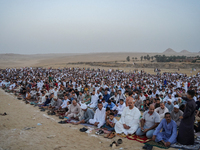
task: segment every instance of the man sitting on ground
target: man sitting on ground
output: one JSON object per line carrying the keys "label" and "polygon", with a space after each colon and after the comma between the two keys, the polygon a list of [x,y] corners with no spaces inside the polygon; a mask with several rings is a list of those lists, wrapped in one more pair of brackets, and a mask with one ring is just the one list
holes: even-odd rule
{"label": "man sitting on ground", "polygon": [[52,107],[53,110],[58,110],[62,104],[63,103],[62,100],[57,98],[57,96],[54,96],[54,100],[55,102],[53,106]]}
{"label": "man sitting on ground", "polygon": [[[166,114],[165,112],[165,117],[160,123],[156,129],[153,134],[152,140],[156,142],[160,142],[160,141],[167,147],[168,147],[172,144],[176,143],[177,131],[177,126],[175,121],[173,121],[169,112],[167,112]],[[162,132],[159,131],[163,130],[162,131]]]}
{"label": "man sitting on ground", "polygon": [[70,100],[68,98],[69,95],[65,95],[64,98],[63,102],[59,109],[60,112],[64,112],[68,111],[69,107],[68,109],[68,103]]}
{"label": "man sitting on ground", "polygon": [[66,112],[65,116],[69,118],[70,120],[70,118],[74,118],[77,119],[77,115],[78,115],[80,111],[80,107],[77,103],[76,100],[73,100],[71,105],[70,106],[69,110],[67,111],[69,112]]}
{"label": "man sitting on ground", "polygon": [[153,133],[155,129],[158,125],[160,121],[160,117],[158,113],[154,111],[155,108],[153,104],[151,104],[149,108],[149,110],[148,110],[145,112],[144,112],[141,122],[141,128],[138,128],[137,132],[136,130],[136,135],[142,136],[140,135],[146,135],[147,138],[152,138],[153,134]]}
{"label": "man sitting on ground", "polygon": [[120,99],[119,103],[117,104],[116,105],[112,110],[116,111],[116,114],[120,115],[120,117],[123,111],[126,106],[123,99]]}
{"label": "man sitting on ground", "polygon": [[31,95],[29,90],[27,90],[25,99],[27,100],[31,100]]}
{"label": "man sitting on ground", "polygon": [[115,105],[111,100],[108,100],[107,105],[106,104],[105,108],[109,107],[111,111],[112,110],[114,110],[112,109],[116,106]]}
{"label": "man sitting on ground", "polygon": [[40,105],[44,105],[45,101],[46,101],[45,94],[46,93],[42,93],[42,95],[39,100],[37,104],[40,106]]}
{"label": "man sitting on ground", "polygon": [[51,114],[55,114],[55,112],[59,109],[62,104],[62,100],[58,99],[55,95],[54,97],[54,101],[55,101],[53,105],[51,106],[49,106],[49,111],[50,109]]}
{"label": "man sitting on ground", "polygon": [[171,113],[171,112],[174,108],[174,104],[173,104],[171,99],[168,99],[167,104],[166,102],[165,107],[167,107],[170,113]]}
{"label": "man sitting on ground", "polygon": [[134,132],[138,129],[139,125],[139,119],[141,114],[139,110],[139,109],[134,106],[135,100],[130,100],[128,103],[128,107],[125,107],[122,113],[121,118],[115,125],[115,129],[116,133],[122,134],[123,132],[126,135],[136,133]]}
{"label": "man sitting on ground", "polygon": [[105,117],[106,111],[104,107],[103,109],[103,106],[101,102],[98,103],[98,108],[95,113],[94,118],[89,120],[89,123],[95,125],[93,126],[97,126],[99,129],[103,124],[104,126],[105,121]]}
{"label": "man sitting on ground", "polygon": [[179,127],[181,120],[183,117],[183,112],[180,110],[178,105],[176,105],[175,104],[174,109],[171,113],[171,117],[173,121],[174,120],[176,123],[177,127]]}
{"label": "man sitting on ground", "polygon": [[165,106],[163,102],[161,102],[160,105],[160,107],[156,108],[155,111],[156,112],[158,113],[160,117],[160,121],[164,118],[165,114],[165,113],[169,112],[167,108]]}
{"label": "man sitting on ground", "polygon": [[73,123],[71,124],[77,125],[82,123],[86,123],[89,124],[89,120],[94,118],[94,113],[92,109],[87,108],[87,105],[85,104],[81,104],[81,108],[84,112],[84,114],[82,118],[80,119],[81,120],[75,123]]}
{"label": "man sitting on ground", "polygon": [[91,108],[95,108],[96,107],[98,102],[98,98],[95,94],[95,90],[94,92],[93,90],[91,98],[91,103],[87,105]]}

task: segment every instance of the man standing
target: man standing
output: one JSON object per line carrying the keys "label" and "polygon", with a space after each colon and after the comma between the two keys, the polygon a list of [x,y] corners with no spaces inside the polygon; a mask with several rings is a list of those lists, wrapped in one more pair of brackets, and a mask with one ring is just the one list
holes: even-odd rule
{"label": "man standing", "polygon": [[103,106],[101,102],[98,103],[98,108],[95,113],[94,118],[89,120],[90,125],[91,124],[95,124],[93,125],[96,126],[99,128],[104,125],[105,121],[105,117],[106,111],[104,107],[103,109]]}
{"label": "man standing", "polygon": [[[196,106],[195,102],[193,98],[195,94],[195,91],[193,90],[188,90],[187,93],[187,97],[182,97],[183,100],[187,101],[186,107],[184,113],[179,127],[179,131],[178,135],[177,140],[180,144],[187,145],[193,145],[194,143],[194,126],[195,114],[195,110]],[[177,95],[181,97],[181,95],[179,94]]]}
{"label": "man standing", "polygon": [[173,121],[174,120],[176,123],[178,128],[179,126],[181,121],[182,115],[183,117],[183,112],[180,110],[178,105],[176,105],[175,104],[174,109],[171,113],[171,117]]}
{"label": "man standing", "polygon": [[167,108],[165,106],[163,102],[161,102],[160,105],[160,107],[156,108],[155,111],[156,112],[158,113],[160,117],[160,121],[164,118],[165,114],[165,113],[169,112]]}
{"label": "man standing", "polygon": [[141,128],[138,128],[137,132],[136,130],[136,135],[142,136],[140,135],[146,135],[148,139],[149,138],[152,138],[153,134],[153,133],[155,129],[158,125],[160,121],[160,117],[158,113],[156,112],[154,112],[155,107],[154,106],[152,103],[149,108],[149,110],[148,110],[145,112],[144,112],[141,122]]}
{"label": "man standing", "polygon": [[141,114],[138,108],[134,107],[135,100],[130,100],[128,103],[128,107],[125,107],[122,113],[121,118],[115,125],[115,129],[116,133],[120,133],[118,134],[124,133],[126,135],[136,133],[134,132],[138,129],[139,125],[139,119],[141,115]]}
{"label": "man standing", "polygon": [[[171,119],[171,116],[169,112],[167,112],[166,114],[165,112],[165,117],[160,123],[156,129],[153,134],[152,140],[156,142],[161,142],[159,141],[163,142],[163,144],[167,147],[168,147],[172,144],[176,143],[177,131],[177,129],[176,122]],[[162,131],[162,132],[159,131],[163,130]]]}

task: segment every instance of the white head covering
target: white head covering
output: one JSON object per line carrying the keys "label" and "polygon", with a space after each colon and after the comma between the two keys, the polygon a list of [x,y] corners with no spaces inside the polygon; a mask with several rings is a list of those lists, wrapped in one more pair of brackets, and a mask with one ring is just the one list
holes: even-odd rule
{"label": "white head covering", "polygon": [[172,103],[172,100],[170,99],[167,100]]}
{"label": "white head covering", "polygon": [[85,104],[81,104],[81,109],[87,109],[87,105]]}
{"label": "white head covering", "polygon": [[175,105],[174,108],[178,108],[179,110],[179,106],[177,105]]}

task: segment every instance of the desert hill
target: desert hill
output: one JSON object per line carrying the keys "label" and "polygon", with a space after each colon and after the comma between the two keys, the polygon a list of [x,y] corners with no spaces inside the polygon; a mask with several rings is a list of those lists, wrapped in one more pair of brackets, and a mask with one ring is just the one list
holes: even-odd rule
{"label": "desert hill", "polygon": [[66,53],[60,54],[62,53],[40,54],[23,55],[21,54],[0,54],[0,69],[4,68],[8,68],[17,67],[17,68],[22,67],[45,67],[56,66],[54,67],[61,66],[66,66],[67,63],[86,62],[106,62],[115,61],[119,62],[126,61],[127,56],[130,56],[131,60],[130,64],[132,61],[132,57],[137,57],[137,61],[140,61],[141,56],[145,56],[150,55],[148,56],[163,55],[169,56],[172,55],[179,55],[196,56],[199,54],[197,53],[186,53],[180,54],[182,53],[177,53],[172,49],[168,48],[165,52],[166,53],[146,53],[126,52],[116,52],[110,53],[112,52],[106,53]]}

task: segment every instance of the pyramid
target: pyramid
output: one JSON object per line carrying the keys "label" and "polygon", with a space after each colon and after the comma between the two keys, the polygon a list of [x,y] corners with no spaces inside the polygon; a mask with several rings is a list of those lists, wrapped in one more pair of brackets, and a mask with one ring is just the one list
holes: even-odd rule
{"label": "pyramid", "polygon": [[177,53],[177,52],[170,48],[166,49],[163,53]]}
{"label": "pyramid", "polygon": [[190,53],[190,52],[186,50],[182,50],[182,51],[178,53]]}

